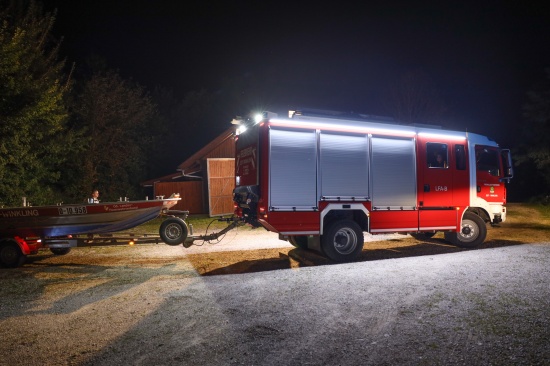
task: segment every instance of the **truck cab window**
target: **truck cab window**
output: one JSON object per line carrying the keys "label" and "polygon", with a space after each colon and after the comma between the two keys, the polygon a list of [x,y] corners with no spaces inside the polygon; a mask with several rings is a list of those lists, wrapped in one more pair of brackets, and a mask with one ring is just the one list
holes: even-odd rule
{"label": "truck cab window", "polygon": [[460,144],[456,144],[458,145],[455,145],[456,168],[458,170],[466,170],[466,160],[465,145]]}
{"label": "truck cab window", "polygon": [[447,144],[437,143],[427,143],[426,149],[427,153],[427,158],[426,160],[429,168],[444,168],[444,169],[448,168],[448,153]]}
{"label": "truck cab window", "polygon": [[486,172],[493,176],[499,176],[500,172],[499,158],[498,151],[494,149],[479,147],[481,148],[476,148],[476,170]]}

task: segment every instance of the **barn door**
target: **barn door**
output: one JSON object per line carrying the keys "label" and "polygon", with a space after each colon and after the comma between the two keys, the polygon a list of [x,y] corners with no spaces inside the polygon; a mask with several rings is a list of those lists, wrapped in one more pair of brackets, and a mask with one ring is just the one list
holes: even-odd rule
{"label": "barn door", "polygon": [[228,215],[233,214],[234,211],[232,193],[235,186],[235,177],[234,158],[213,158],[211,159],[207,159],[208,195],[209,203],[209,216],[215,216]]}

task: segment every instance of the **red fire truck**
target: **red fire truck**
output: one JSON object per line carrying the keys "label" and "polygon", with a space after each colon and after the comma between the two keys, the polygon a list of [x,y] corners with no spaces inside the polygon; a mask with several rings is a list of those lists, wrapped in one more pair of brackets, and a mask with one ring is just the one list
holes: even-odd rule
{"label": "red fire truck", "polygon": [[497,224],[506,220],[506,183],[514,176],[510,152],[487,137],[467,132],[449,131],[435,127],[403,125],[365,117],[347,119],[333,116],[308,115],[292,111],[287,119],[265,112],[263,117],[236,136],[236,186],[234,193],[237,214],[250,224],[278,233],[281,240],[287,240],[297,247],[317,250],[334,261],[341,262],[351,261],[362,251],[365,231],[372,234],[389,233],[409,233],[414,236],[430,237],[439,231],[443,232],[447,241],[460,247],[476,247],[486,239],[486,223]]}

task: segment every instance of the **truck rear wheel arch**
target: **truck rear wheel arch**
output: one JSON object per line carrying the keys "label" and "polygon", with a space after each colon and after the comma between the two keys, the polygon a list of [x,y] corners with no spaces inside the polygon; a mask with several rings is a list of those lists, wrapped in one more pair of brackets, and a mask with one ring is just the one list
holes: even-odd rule
{"label": "truck rear wheel arch", "polygon": [[360,210],[354,210],[331,210],[324,216],[323,221],[323,226],[322,233],[327,228],[333,223],[338,221],[347,220],[354,221],[359,227],[363,231],[369,231],[368,217],[367,217],[366,213]]}

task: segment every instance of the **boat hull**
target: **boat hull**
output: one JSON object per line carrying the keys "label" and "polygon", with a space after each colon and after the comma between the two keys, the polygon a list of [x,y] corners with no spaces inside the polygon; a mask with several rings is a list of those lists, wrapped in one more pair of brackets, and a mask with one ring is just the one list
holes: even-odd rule
{"label": "boat hull", "polygon": [[27,207],[0,209],[0,237],[37,237],[41,238],[85,234],[96,234],[116,232],[129,229],[158,217],[163,211],[167,210],[178,202],[180,198],[167,198],[169,199],[135,201],[113,202],[94,204]]}

